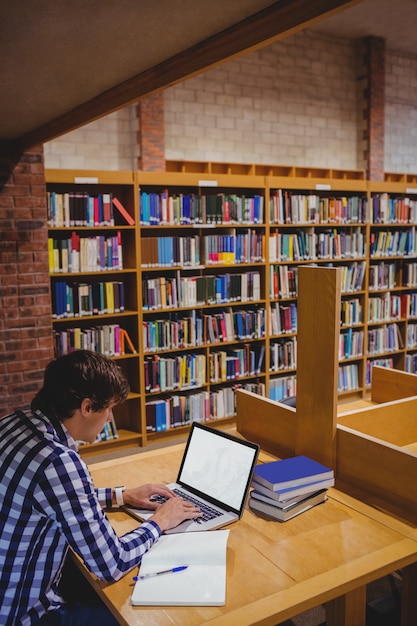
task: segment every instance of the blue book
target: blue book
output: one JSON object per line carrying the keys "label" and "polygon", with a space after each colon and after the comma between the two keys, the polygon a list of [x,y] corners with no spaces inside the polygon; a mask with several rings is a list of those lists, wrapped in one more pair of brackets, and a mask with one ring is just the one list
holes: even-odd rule
{"label": "blue book", "polygon": [[253,489],[252,494],[256,497],[257,495],[265,497],[274,502],[288,503],[289,500],[296,498],[303,497],[321,490],[327,489],[334,486],[334,478],[329,478],[329,479],[308,483],[303,485],[299,485],[295,487],[290,487],[277,490],[273,490],[261,485],[253,480],[252,481],[251,485]]}
{"label": "blue book", "polygon": [[334,474],[333,470],[308,457],[301,455],[267,463],[256,465],[253,475],[253,481],[273,491],[292,488],[297,486],[320,481],[333,478]]}

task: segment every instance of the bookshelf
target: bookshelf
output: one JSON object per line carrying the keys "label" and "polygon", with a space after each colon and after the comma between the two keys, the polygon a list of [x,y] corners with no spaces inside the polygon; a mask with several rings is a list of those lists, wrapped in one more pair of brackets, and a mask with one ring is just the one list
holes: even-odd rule
{"label": "bookshelf", "polygon": [[141,272],[142,302],[140,322],[143,329],[141,350],[144,356],[146,436],[150,442],[188,424],[193,416],[213,424],[224,424],[235,420],[235,389],[239,387],[264,394],[266,389],[264,363],[266,348],[266,256],[265,189],[263,177],[240,173],[200,171],[156,173],[137,172],[140,218]]}
{"label": "bookshelf", "polygon": [[77,347],[81,347],[101,352],[115,359],[129,380],[130,392],[126,402],[114,410],[115,431],[103,432],[97,443],[83,445],[81,449],[86,456],[108,449],[145,444],[140,423],[141,405],[141,369],[138,349],[139,337],[138,317],[139,313],[138,266],[138,232],[135,224],[128,224],[126,219],[114,205],[112,199],[119,201],[134,221],[137,213],[137,196],[135,192],[134,177],[131,172],[115,172],[47,170],[46,175],[48,202],[48,243],[52,304],[52,321],[56,356],[63,354]]}
{"label": "bookshelf", "polygon": [[417,176],[389,174],[379,183],[367,181],[362,171],[228,163],[167,161],[165,172],[111,172],[46,170],[48,193],[111,194],[120,201],[134,222],[129,224],[114,206],[114,224],[68,226],[49,224],[49,239],[62,241],[74,237],[114,237],[121,247],[122,265],[99,270],[88,267],[76,272],[51,271],[52,295],[57,282],[83,282],[99,292],[101,283],[111,282],[124,290],[125,308],[75,317],[52,317],[58,344],[62,335],[81,332],[112,338],[118,326],[127,332],[136,353],[125,343],[125,354],[112,354],[127,374],[132,390],[127,402],[114,412],[119,438],[85,447],[86,454],[107,446],[147,444],[187,430],[191,415],[221,426],[235,420],[235,390],[240,387],[276,400],[296,394],[298,268],[311,265],[342,268],[338,390],[340,398],[366,395],[370,388],[372,363],[417,372],[417,256],[415,228],[417,221]]}

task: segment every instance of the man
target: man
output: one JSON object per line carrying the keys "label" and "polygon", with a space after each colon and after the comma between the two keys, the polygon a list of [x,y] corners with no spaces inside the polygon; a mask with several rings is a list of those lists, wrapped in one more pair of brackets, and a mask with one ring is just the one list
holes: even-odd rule
{"label": "man", "polygon": [[[186,519],[199,517],[199,509],[177,497],[163,485],[146,485],[116,493],[112,488],[95,489],[87,467],[78,453],[76,441],[94,441],[106,422],[110,420],[112,408],[125,400],[129,390],[127,381],[115,362],[97,353],[79,350],[52,361],[46,368],[43,386],[32,401],[31,411],[17,411],[0,419],[0,625],[5,626],[114,626],[118,624],[103,603],[65,602],[58,587],[69,547],[82,559],[88,569],[99,578],[109,582],[115,581],[139,564],[143,555],[158,539],[163,531],[173,527]],[[120,538],[115,533],[102,507],[110,507],[121,503],[135,507],[156,509],[150,520]],[[169,498],[159,507],[151,498],[155,493]]]}

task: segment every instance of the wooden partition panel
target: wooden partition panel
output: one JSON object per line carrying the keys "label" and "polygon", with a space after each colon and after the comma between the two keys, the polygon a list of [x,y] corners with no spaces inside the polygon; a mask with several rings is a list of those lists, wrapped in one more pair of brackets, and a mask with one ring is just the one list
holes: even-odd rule
{"label": "wooden partition panel", "polygon": [[336,486],[340,489],[348,491],[353,487],[356,493],[363,493],[365,498],[380,506],[416,523],[417,519],[417,483],[416,479],[417,463],[417,454],[379,439],[360,433],[342,425],[337,426],[337,447]]}
{"label": "wooden partition panel", "polygon": [[296,410],[249,392],[237,390],[237,429],[242,435],[259,443],[265,449],[280,456],[307,455],[334,469],[335,463],[338,357],[338,346],[340,319],[340,291],[341,275],[339,269],[320,267],[298,267],[297,388]]}
{"label": "wooden partition panel", "polygon": [[406,398],[368,407],[347,413],[338,414],[338,426],[342,425],[355,430],[361,433],[380,439],[397,446],[406,446],[417,442],[417,397]]}
{"label": "wooden partition panel", "polygon": [[245,390],[236,389],[237,415],[236,430],[246,438],[260,444],[264,450],[281,457],[293,456],[295,452],[295,437],[297,416],[295,409]]}
{"label": "wooden partition panel", "polygon": [[338,365],[338,350],[340,319],[341,276],[340,269],[323,267],[300,267],[298,271],[298,320],[297,353],[297,414],[296,453],[309,456],[330,467],[335,469]]}
{"label": "wooden partition panel", "polygon": [[382,403],[417,395],[417,375],[410,373],[398,370],[374,366],[372,369],[372,377],[371,400],[377,403]]}

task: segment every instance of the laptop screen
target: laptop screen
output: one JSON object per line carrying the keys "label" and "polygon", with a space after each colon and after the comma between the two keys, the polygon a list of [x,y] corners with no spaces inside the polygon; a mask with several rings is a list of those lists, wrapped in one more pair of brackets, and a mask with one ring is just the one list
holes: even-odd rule
{"label": "laptop screen", "polygon": [[178,476],[177,482],[191,491],[226,509],[231,510],[240,515],[243,511],[259,449],[258,445],[235,437],[227,433],[213,429],[194,421],[192,426]]}

